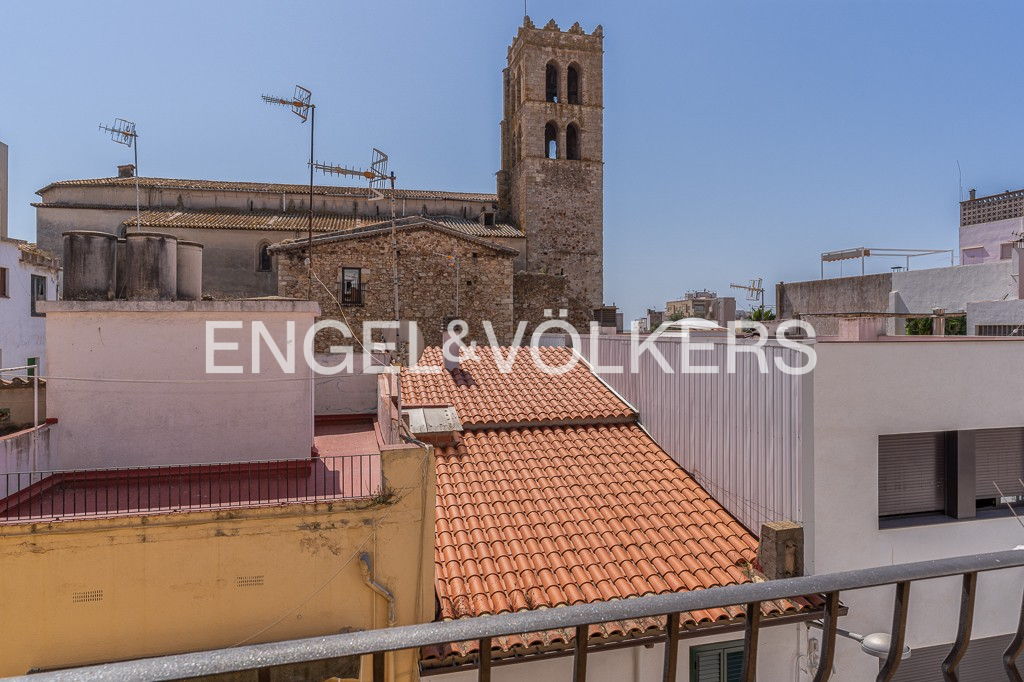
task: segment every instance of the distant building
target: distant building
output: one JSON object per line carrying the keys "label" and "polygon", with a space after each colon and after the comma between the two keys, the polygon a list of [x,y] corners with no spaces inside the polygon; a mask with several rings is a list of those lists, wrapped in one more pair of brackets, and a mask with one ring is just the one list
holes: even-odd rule
{"label": "distant building", "polygon": [[[842,319],[839,336],[815,341],[816,367],[804,375],[786,374],[776,363],[803,366],[801,354],[771,338],[764,346],[767,372],[749,352],[737,355],[736,373],[726,372],[731,342],[704,338],[715,347],[701,355],[701,364],[719,367],[714,374],[681,372],[680,339],[664,335],[654,345],[675,371],[667,374],[654,361],[642,365],[639,374],[609,372],[602,377],[641,413],[644,425],[662,448],[764,543],[770,523],[802,524],[804,541],[797,563],[810,575],[1007,550],[1021,544],[1021,529],[1016,518],[1024,502],[1024,413],[1019,406],[1024,387],[1024,339],[886,336],[883,318]],[[971,643],[959,671],[961,680],[995,680],[1005,678],[1002,656],[1013,638],[1021,612],[1021,568],[999,574],[986,574],[979,583]],[[914,584],[906,640],[913,654],[902,663],[893,680],[941,680],[940,665],[951,649],[961,602],[961,580],[951,578]],[[893,588],[883,587],[842,593],[847,612],[840,626],[862,634],[892,631]],[[853,642],[839,639],[834,666],[844,680],[875,680],[880,663]],[[789,674],[759,672],[758,680],[808,679],[798,674],[800,651],[820,651],[820,630],[804,629],[789,659]],[[628,339],[600,336],[595,347],[582,344],[591,361],[628,357]],[[681,395],[692,408],[680,410]]]}
{"label": "distant building", "polygon": [[905,334],[907,316],[928,316],[938,310],[947,315],[965,316],[967,335],[993,336],[1024,335],[1024,291],[1022,287],[1021,268],[1024,263],[1024,249],[1012,243],[1008,258],[990,259],[972,264],[915,270],[897,270],[892,272],[797,282],[777,283],[776,302],[779,319],[800,317],[813,325],[820,336],[838,334],[839,316],[852,313],[889,314],[886,330],[889,334]]}
{"label": "distant building", "polygon": [[[348,409],[367,402],[361,394],[314,418],[314,376],[301,356],[302,339],[319,311],[315,302],[276,299],[235,301],[153,300],[67,300],[42,302],[51,370],[48,391],[52,423],[0,438],[0,555],[5,556],[0,601],[13,612],[32,615],[32,628],[10,617],[0,624],[0,676],[96,663],[425,622],[434,619],[434,470],[427,447],[398,439],[398,394],[393,375],[375,375],[369,410]],[[274,669],[287,679],[360,678],[360,657],[338,657]],[[384,659],[392,679],[418,679],[418,652],[395,652]],[[208,337],[207,322],[228,322]],[[295,371],[280,367],[295,352]],[[206,360],[228,372],[207,373]],[[255,325],[266,330],[253,344]],[[91,275],[97,260],[86,264]]]}
{"label": "distant building", "polygon": [[[400,189],[394,192],[398,218],[427,220],[501,248],[514,249],[513,268],[501,290],[516,288],[516,313],[533,324],[543,320],[543,310],[566,309],[571,322],[584,329],[603,302],[603,29],[585,33],[578,23],[563,32],[553,21],[539,29],[527,17],[511,43],[502,77],[504,113],[500,131],[501,165],[494,194]],[[309,194],[306,185],[141,177],[141,229],[156,230],[205,244],[204,293],[219,298],[277,295],[279,268],[270,255],[269,245],[306,235]],[[118,177],[56,181],[37,191],[37,237],[42,246],[59,252],[61,234],[68,230],[95,230],[121,234],[135,225],[135,169],[120,166]],[[313,188],[314,232],[318,235],[333,235],[372,226],[390,217],[389,201],[371,200],[365,188],[320,186]],[[414,256],[415,246],[401,243],[398,250],[427,263],[429,272],[444,264],[451,254],[421,251]],[[392,296],[389,278],[375,277],[366,295]],[[431,319],[431,328],[456,315],[453,304]],[[494,313],[502,318],[512,313],[511,308]],[[340,272],[328,275],[331,283],[343,276]]]}
{"label": "distant building", "polygon": [[[56,261],[51,254],[31,243],[8,237],[8,147],[0,142],[0,368],[36,365],[43,371],[45,363],[44,350],[45,334],[43,314],[36,309],[36,301],[56,298],[60,272]],[[0,379],[10,379],[13,375],[4,375]],[[4,407],[0,397],[0,411]]]}
{"label": "distant building", "polygon": [[959,244],[961,264],[967,265],[1010,259],[1016,241],[1024,237],[1024,189],[976,198],[976,190],[970,189],[970,199],[960,202]]}
{"label": "distant building", "polygon": [[727,323],[736,319],[736,303],[734,297],[719,297],[716,292],[708,290],[687,292],[682,299],[666,302],[664,317],[670,320],[689,317],[701,318],[716,321],[719,325],[725,327]]}

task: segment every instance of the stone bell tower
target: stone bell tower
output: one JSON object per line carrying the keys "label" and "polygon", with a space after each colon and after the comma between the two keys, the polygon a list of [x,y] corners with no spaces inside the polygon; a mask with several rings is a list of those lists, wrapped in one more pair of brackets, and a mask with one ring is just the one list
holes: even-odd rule
{"label": "stone bell tower", "polygon": [[552,20],[542,28],[537,28],[527,16],[508,50],[508,64],[503,72],[504,94],[504,117],[501,124],[501,169],[497,175],[499,206],[505,216],[526,232],[527,244],[518,264],[529,271],[564,276],[573,322],[590,321],[593,309],[603,304],[603,30],[600,25],[589,35],[576,23],[565,32]]}

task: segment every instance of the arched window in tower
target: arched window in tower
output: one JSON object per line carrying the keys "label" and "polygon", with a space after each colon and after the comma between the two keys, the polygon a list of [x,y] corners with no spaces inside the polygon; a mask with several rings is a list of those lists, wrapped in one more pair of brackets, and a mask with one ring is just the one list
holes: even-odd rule
{"label": "arched window in tower", "polygon": [[567,69],[567,100],[569,104],[581,104],[581,100],[580,96],[581,88],[580,68],[578,64],[572,62]]}
{"label": "arched window in tower", "polygon": [[545,77],[545,99],[549,102],[559,102],[558,92],[559,70],[557,64],[553,61],[546,64]]}
{"label": "arched window in tower", "polygon": [[558,143],[557,126],[553,121],[547,123],[544,130],[545,140],[545,157],[549,159],[558,159]]}
{"label": "arched window in tower", "polygon": [[574,123],[570,123],[566,129],[566,138],[565,142],[566,150],[566,158],[570,160],[580,160],[580,143],[578,126]]}

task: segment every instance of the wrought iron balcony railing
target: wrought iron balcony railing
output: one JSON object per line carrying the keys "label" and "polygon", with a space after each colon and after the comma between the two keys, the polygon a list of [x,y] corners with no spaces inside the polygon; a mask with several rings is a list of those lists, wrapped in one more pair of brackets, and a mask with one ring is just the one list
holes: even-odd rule
{"label": "wrought iron balcony railing", "polygon": [[[80,681],[167,680],[237,672],[350,656],[372,656],[373,682],[384,682],[384,653],[462,641],[479,640],[478,680],[491,680],[491,640],[498,637],[557,629],[575,629],[573,681],[586,680],[589,624],[665,615],[667,626],[661,640],[666,642],[662,678],[668,682],[677,680],[680,613],[739,605],[746,606],[743,681],[755,681],[757,661],[761,602],[817,594],[825,595],[821,654],[814,681],[823,682],[832,676],[841,592],[895,584],[890,647],[877,678],[880,682],[893,679],[903,653],[912,582],[959,575],[963,578],[957,637],[935,678],[957,681],[957,668],[970,644],[978,573],[1024,567],[1024,549],[888,566],[604,602],[349,633],[136,660],[40,674],[24,678],[32,682]],[[1009,681],[1023,680],[1015,662],[1024,650],[1024,601],[1018,628],[1003,656],[1003,666]],[[1007,603],[1013,604],[1020,595],[1007,595]]]}

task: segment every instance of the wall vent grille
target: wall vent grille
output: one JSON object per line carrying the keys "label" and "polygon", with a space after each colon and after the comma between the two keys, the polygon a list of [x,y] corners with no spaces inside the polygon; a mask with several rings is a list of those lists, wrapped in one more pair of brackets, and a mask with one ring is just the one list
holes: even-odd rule
{"label": "wall vent grille", "polygon": [[72,602],[76,603],[93,602],[102,601],[104,597],[104,593],[102,589],[97,590],[93,590],[73,592],[72,595]]}
{"label": "wall vent grille", "polygon": [[253,576],[236,576],[236,587],[255,587],[264,585],[264,575],[257,575]]}

